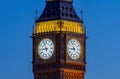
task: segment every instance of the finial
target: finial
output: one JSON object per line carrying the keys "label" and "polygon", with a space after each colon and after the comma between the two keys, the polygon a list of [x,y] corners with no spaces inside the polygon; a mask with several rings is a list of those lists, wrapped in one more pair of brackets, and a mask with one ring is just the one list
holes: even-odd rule
{"label": "finial", "polygon": [[36,8],[35,13],[35,23],[37,21],[37,17],[38,11]]}
{"label": "finial", "polygon": [[84,21],[83,16],[83,10],[81,10],[81,20]]}

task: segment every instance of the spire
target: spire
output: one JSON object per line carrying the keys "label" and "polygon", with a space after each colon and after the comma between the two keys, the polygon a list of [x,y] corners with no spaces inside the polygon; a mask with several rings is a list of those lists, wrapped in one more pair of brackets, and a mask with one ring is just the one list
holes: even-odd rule
{"label": "spire", "polygon": [[36,22],[48,21],[55,20],[65,20],[77,22],[81,22],[82,24],[82,20],[79,18],[74,9],[72,3],[73,0],[46,0],[47,2],[46,1],[46,6],[42,14]]}

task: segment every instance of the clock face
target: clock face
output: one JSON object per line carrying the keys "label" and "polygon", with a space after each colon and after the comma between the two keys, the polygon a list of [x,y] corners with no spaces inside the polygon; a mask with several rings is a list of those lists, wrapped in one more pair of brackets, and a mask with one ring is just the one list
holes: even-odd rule
{"label": "clock face", "polygon": [[67,46],[67,52],[70,58],[74,60],[76,60],[80,57],[81,53],[81,47],[79,42],[75,39],[72,39],[68,41]]}
{"label": "clock face", "polygon": [[48,59],[53,55],[54,49],[54,45],[52,41],[53,40],[47,39],[42,39],[44,40],[40,41],[38,48],[38,52],[39,56],[43,59]]}

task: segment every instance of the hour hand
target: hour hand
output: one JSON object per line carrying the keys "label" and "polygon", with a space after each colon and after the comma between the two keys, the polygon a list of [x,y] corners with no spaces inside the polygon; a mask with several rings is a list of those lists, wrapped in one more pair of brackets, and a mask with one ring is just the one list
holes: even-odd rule
{"label": "hour hand", "polygon": [[47,52],[48,49],[46,45],[45,44],[45,49]]}
{"label": "hour hand", "polygon": [[75,50],[75,48],[74,48],[70,48],[68,49]]}
{"label": "hour hand", "polygon": [[45,50],[47,51],[48,49],[46,46]]}
{"label": "hour hand", "polygon": [[44,48],[40,49],[38,50],[47,50]]}

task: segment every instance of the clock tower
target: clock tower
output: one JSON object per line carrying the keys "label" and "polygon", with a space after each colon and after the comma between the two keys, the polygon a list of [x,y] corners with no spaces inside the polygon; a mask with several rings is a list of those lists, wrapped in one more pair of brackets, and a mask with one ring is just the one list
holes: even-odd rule
{"label": "clock tower", "polygon": [[34,79],[84,79],[84,77],[86,70],[86,37],[85,30],[83,27],[83,22],[77,15],[74,9],[72,3],[74,2],[71,0],[46,0],[46,4],[45,8],[43,12],[40,16],[36,21],[36,26],[33,30],[33,36],[32,34],[33,44],[33,63],[32,61],[33,69]]}

